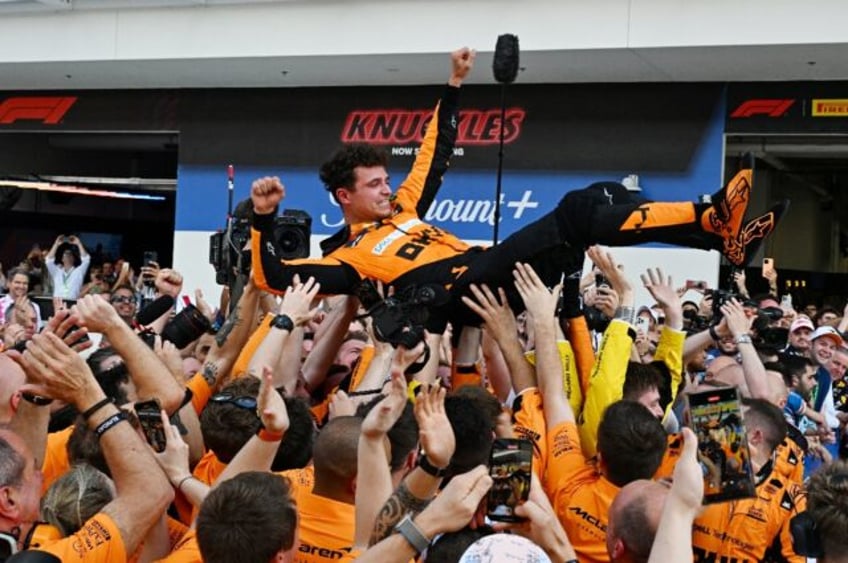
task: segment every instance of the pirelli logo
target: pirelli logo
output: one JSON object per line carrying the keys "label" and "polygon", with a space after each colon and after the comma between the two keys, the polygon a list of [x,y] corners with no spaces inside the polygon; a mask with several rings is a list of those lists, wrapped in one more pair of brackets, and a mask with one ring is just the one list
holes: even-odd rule
{"label": "pirelli logo", "polygon": [[848,117],[848,99],[813,99],[811,114],[814,117]]}

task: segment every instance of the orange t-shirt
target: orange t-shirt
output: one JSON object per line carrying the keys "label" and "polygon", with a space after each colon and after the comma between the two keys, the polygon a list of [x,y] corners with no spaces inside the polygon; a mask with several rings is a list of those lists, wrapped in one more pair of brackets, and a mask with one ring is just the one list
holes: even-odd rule
{"label": "orange t-shirt", "polygon": [[578,428],[574,422],[564,422],[549,430],[547,438],[548,457],[546,489],[559,519],[573,546],[581,563],[610,562],[606,546],[606,536],[609,508],[620,489],[598,473],[594,465],[585,459],[581,448]]}
{"label": "orange t-shirt", "polygon": [[537,388],[527,388],[515,397],[512,407],[513,432],[516,436],[530,440],[533,444],[533,470],[540,479],[544,479],[546,475],[547,454],[546,437],[546,426],[542,404],[542,396]]}
{"label": "orange t-shirt", "polygon": [[70,468],[70,463],[67,451],[67,445],[74,428],[72,425],[67,428],[60,431],[48,434],[44,460],[41,468],[43,476],[42,495],[44,495],[52,483],[66,473]]}
{"label": "orange t-shirt", "polygon": [[196,537],[196,529],[189,529],[183,536],[168,556],[157,561],[164,563],[202,563],[202,559]]}
{"label": "orange t-shirt", "polygon": [[98,513],[86,522],[79,531],[68,537],[34,549],[35,550],[50,553],[58,557],[64,563],[113,563],[127,560],[126,550],[119,530],[116,523],[105,513]]}
{"label": "orange t-shirt", "polygon": [[338,501],[314,494],[310,489],[299,488],[295,493],[298,515],[298,532],[300,543],[294,558],[295,563],[323,563],[340,560],[353,550],[355,530],[355,505]]}

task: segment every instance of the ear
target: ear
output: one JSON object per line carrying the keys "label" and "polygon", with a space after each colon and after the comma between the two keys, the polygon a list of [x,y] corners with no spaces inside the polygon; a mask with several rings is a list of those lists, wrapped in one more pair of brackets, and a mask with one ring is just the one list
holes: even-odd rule
{"label": "ear", "polygon": [[22,397],[21,392],[16,392],[9,398],[9,404],[11,409],[13,413],[16,413],[17,411]]}
{"label": "ear", "polygon": [[404,474],[413,469],[417,466],[418,456],[418,448],[416,447],[411,450],[407,455],[403,465]]}
{"label": "ear", "polygon": [[19,513],[19,504],[17,501],[17,490],[10,486],[0,487],[0,516],[13,522],[18,521]]}
{"label": "ear", "polygon": [[335,192],[336,197],[340,204],[350,204],[350,191],[346,188],[338,188]]}
{"label": "ear", "polygon": [[619,538],[617,538],[614,543],[612,547],[611,560],[615,561],[623,557],[625,551],[625,547],[623,541]]}

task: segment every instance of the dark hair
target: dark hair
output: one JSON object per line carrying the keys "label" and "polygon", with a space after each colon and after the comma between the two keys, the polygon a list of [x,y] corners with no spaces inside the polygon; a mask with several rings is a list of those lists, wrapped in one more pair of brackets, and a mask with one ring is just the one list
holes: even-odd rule
{"label": "dark hair", "polygon": [[492,445],[495,425],[491,410],[487,410],[481,397],[472,395],[467,391],[461,392],[457,391],[447,395],[445,399],[445,410],[455,435],[456,443],[456,448],[449,467],[449,475],[457,475],[466,472],[481,464],[487,465]]}
{"label": "dark hair", "polygon": [[125,364],[122,362],[106,370],[102,369],[102,363],[109,358],[119,355],[112,347],[109,347],[98,350],[90,355],[86,361],[96,380],[106,395],[114,400],[118,404],[123,404],[126,400],[126,395],[121,387],[130,381],[130,376]]}
{"label": "dark hair", "polygon": [[305,467],[312,458],[315,439],[315,429],[312,415],[309,406],[304,399],[293,397],[283,397],[289,420],[289,427],[285,433],[272,464],[272,471],[276,472]]}
{"label": "dark hair", "polygon": [[290,484],[287,479],[275,474],[263,472],[247,472],[223,482],[211,491],[202,504],[197,519],[197,539],[203,560],[207,563],[268,563],[278,551],[291,549],[294,544],[298,520],[296,506],[291,494]]}
{"label": "dark hair", "polygon": [[795,385],[792,380],[795,376],[800,380],[805,371],[810,367],[815,366],[815,363],[808,357],[789,354],[781,354],[779,357],[779,363],[783,365],[784,369],[779,371],[784,375],[784,380],[787,386],[791,388]]}
{"label": "dark hair", "polygon": [[426,561],[433,563],[457,563],[468,548],[479,539],[495,533],[491,527],[485,526],[474,529],[467,527],[454,532],[442,534],[437,541],[428,547]]}
{"label": "dark hair", "polygon": [[[201,430],[205,445],[209,448],[222,463],[229,463],[248,440],[261,429],[261,421],[257,416],[255,410],[247,409],[228,403],[217,403],[210,400],[200,415]],[[257,398],[260,382],[257,378],[246,376],[233,381],[222,388],[219,393],[239,397],[243,396]]]}
{"label": "dark hair", "polygon": [[615,485],[621,487],[637,479],[651,479],[661,463],[667,444],[667,436],[659,420],[643,405],[634,401],[623,400],[611,404],[605,411],[598,429],[597,447],[606,468],[606,477]]}
{"label": "dark hair", "polygon": [[354,143],[343,146],[326,162],[320,168],[319,176],[325,187],[336,200],[336,190],[340,188],[353,189],[355,181],[354,168],[359,167],[388,166],[388,154],[383,148],[361,143]]}
{"label": "dark hair", "polygon": [[812,321],[815,326],[819,326],[819,323],[824,315],[829,313],[841,317],[840,312],[831,306],[825,306],[818,309]]}
{"label": "dark hair", "polygon": [[825,555],[829,558],[840,558],[848,555],[848,541],[844,532],[848,527],[848,462],[841,460],[825,467],[812,475],[806,488],[807,494],[807,511],[815,524]]}
{"label": "dark hair", "polygon": [[750,431],[754,428],[760,429],[762,433],[767,446],[771,452],[787,437],[788,427],[781,409],[764,399],[742,398],[742,403],[747,409],[743,414],[744,421],[750,437]]}
{"label": "dark hair", "polygon": [[7,275],[7,279],[10,283],[14,277],[14,276],[18,275],[22,275],[26,276],[28,284],[31,283],[31,277],[30,273],[23,268],[19,266],[13,268],[8,271]]}
{"label": "dark hair", "polygon": [[[387,434],[391,445],[391,459],[390,464],[392,472],[402,468],[407,456],[418,445],[418,427],[414,416],[412,403],[407,401],[402,414],[392,427]],[[360,405],[356,411],[356,416],[364,419],[367,415],[385,396],[379,395],[368,402]]]}
{"label": "dark hair", "polygon": [[79,250],[77,246],[71,243],[63,242],[57,248],[54,259],[55,264],[60,265],[62,264],[62,259],[64,252],[69,251],[72,253],[74,262],[74,267],[78,267],[82,263]]}
{"label": "dark hair", "polygon": [[659,390],[662,383],[662,376],[657,367],[651,364],[644,364],[639,362],[629,361],[627,367],[622,391],[624,400],[637,401],[641,395],[653,389]]}
{"label": "dark hair", "polygon": [[[66,444],[66,451],[70,464],[84,463],[90,465],[111,478],[111,472],[101,447],[99,439],[83,418],[79,415],[75,420],[73,429]],[[133,428],[140,429],[140,424],[136,415],[132,412],[126,412],[129,422]]]}
{"label": "dark hair", "polygon": [[313,465],[314,463],[316,484],[320,481],[332,481],[332,486],[338,486],[351,481],[357,474],[358,447],[362,418],[355,416],[344,416],[334,418],[327,423],[321,430],[315,442]]}

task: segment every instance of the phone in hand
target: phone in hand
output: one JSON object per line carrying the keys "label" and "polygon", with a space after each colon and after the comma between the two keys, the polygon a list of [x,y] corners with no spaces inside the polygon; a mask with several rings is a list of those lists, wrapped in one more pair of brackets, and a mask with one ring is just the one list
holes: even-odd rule
{"label": "phone in hand", "polygon": [[158,253],[155,251],[145,251],[143,254],[143,266],[148,268],[152,264],[158,264]]}
{"label": "phone in hand", "polygon": [[519,522],[525,520],[514,512],[515,507],[525,502],[529,497],[532,469],[532,443],[525,439],[518,439],[496,438],[493,443],[489,465],[489,473],[493,481],[492,487],[487,495],[487,515],[490,520],[509,522]]}
{"label": "phone in hand", "polygon": [[686,398],[689,416],[689,425],[698,438],[698,458],[703,470],[704,478],[704,504],[720,502],[755,496],[755,486],[738,388],[734,387],[720,387],[696,393],[688,394]]}
{"label": "phone in hand", "polygon": [[167,443],[163,423],[161,417],[161,405],[158,399],[153,399],[136,402],[134,408],[144,434],[147,441],[156,452],[161,452],[165,450]]}
{"label": "phone in hand", "polygon": [[642,332],[640,333],[647,334],[650,330],[650,323],[648,319],[644,316],[640,316],[635,319],[635,324],[637,332]]}
{"label": "phone in hand", "polygon": [[595,273],[595,284],[597,288],[610,288],[612,287],[608,279],[604,275],[600,273]]}
{"label": "phone in hand", "polygon": [[774,259],[766,257],[767,258],[763,258],[762,271],[762,276],[767,279],[774,274],[775,270],[774,263]]}
{"label": "phone in hand", "polygon": [[703,291],[707,289],[708,285],[706,281],[700,280],[686,280],[686,286],[685,284],[686,289],[694,289],[699,291]]}

